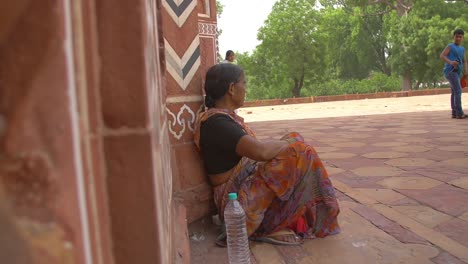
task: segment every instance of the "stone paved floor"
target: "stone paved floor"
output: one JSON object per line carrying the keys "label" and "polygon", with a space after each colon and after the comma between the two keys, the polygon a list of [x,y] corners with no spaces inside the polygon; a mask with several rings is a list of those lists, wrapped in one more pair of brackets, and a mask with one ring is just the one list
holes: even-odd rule
{"label": "stone paved floor", "polygon": [[[341,208],[339,220],[343,232],[339,235],[307,241],[302,246],[284,247],[260,243],[251,243],[254,263],[286,263],[290,264],[321,263],[423,263],[444,264],[468,263],[468,120],[455,120],[450,118],[450,112],[443,109],[447,100],[446,96],[413,98],[413,104],[408,103],[399,114],[398,104],[403,105],[409,101],[398,102],[398,98],[377,102],[373,100],[355,101],[355,108],[351,107],[353,102],[334,102],[327,105],[314,104],[303,106],[309,113],[300,112],[301,106],[283,106],[282,111],[289,114],[270,115],[271,120],[282,116],[289,120],[264,121],[273,107],[241,109],[244,115],[261,139],[277,138],[290,131],[299,131],[308,142],[314,146],[327,167],[338,196]],[[226,263],[226,250],[214,246],[215,228],[209,221],[195,223],[190,227],[192,263]],[[307,118],[318,111],[309,107],[326,108],[333,105],[344,114],[338,116],[336,112],[319,111],[322,118]],[[370,105],[379,105],[386,105],[395,105],[387,114]],[[344,108],[344,104],[349,105],[350,113]],[[304,118],[293,120],[292,115]],[[416,108],[420,105],[426,105],[424,109]]]}

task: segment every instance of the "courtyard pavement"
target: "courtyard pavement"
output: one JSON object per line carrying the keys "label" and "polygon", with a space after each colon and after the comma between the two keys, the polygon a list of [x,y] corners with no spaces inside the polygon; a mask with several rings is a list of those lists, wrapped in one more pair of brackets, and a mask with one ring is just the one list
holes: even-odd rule
{"label": "courtyard pavement", "polygon": [[[314,146],[325,164],[336,190],[341,209],[339,220],[342,230],[340,234],[321,239],[310,240],[299,246],[287,247],[261,243],[251,243],[253,263],[286,263],[290,264],[323,263],[368,263],[449,264],[468,263],[468,119],[463,120],[451,119],[448,103],[450,94],[401,98],[394,98],[246,108],[239,111],[261,139],[278,138],[288,132],[296,131],[301,133],[309,144]],[[191,263],[226,263],[227,250],[213,245],[217,227],[205,219],[190,225]]]}

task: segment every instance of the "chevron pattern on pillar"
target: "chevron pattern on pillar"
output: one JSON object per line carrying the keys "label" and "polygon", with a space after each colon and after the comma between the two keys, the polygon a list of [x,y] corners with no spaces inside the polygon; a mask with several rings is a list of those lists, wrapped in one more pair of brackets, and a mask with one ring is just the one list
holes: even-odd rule
{"label": "chevron pattern on pillar", "polygon": [[197,5],[197,1],[195,0],[163,0],[162,2],[163,6],[174,21],[179,27],[179,28],[183,26],[185,22]]}
{"label": "chevron pattern on pillar", "polygon": [[190,46],[187,49],[182,57],[179,57],[174,49],[165,38],[165,46],[166,64],[167,70],[174,79],[185,92],[186,89],[200,65],[200,42],[199,37],[197,34]]}

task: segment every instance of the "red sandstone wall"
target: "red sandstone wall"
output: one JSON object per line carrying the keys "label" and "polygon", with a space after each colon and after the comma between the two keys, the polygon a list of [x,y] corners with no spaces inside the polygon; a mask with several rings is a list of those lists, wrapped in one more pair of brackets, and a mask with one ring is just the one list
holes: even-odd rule
{"label": "red sandstone wall", "polygon": [[183,1],[187,4],[178,6],[171,0],[162,0],[162,14],[163,34],[165,46],[166,86],[167,97],[166,102],[166,108],[171,147],[171,160],[173,180],[174,199],[183,203],[186,207],[188,221],[190,222],[204,216],[212,210],[211,201],[211,189],[207,182],[206,175],[198,153],[195,149],[193,142],[193,133],[196,116],[202,109],[203,100],[202,93],[203,77],[208,67],[216,63],[216,13],[214,0]]}
{"label": "red sandstone wall", "polygon": [[164,75],[161,71],[163,56],[160,52],[163,44],[160,38],[161,21],[156,1],[150,0],[133,1],[117,0],[99,0],[97,4],[97,19],[99,54],[101,59],[100,82],[100,96],[102,103],[102,132],[104,153],[107,172],[107,185],[115,263],[121,264],[136,263],[171,263],[173,255],[172,245],[173,227],[172,221],[174,212],[172,201],[172,172],[170,168],[170,149],[164,105],[165,97]]}
{"label": "red sandstone wall", "polygon": [[7,1],[0,10],[0,230],[0,260],[7,263],[132,263],[189,263],[186,217],[192,221],[210,212],[211,189],[206,180],[202,164],[193,144],[193,132],[195,116],[202,106],[202,78],[207,68],[215,63],[216,45],[215,1],[185,1],[180,7],[171,0],[77,0]]}
{"label": "red sandstone wall", "polygon": [[70,110],[70,98],[68,92],[67,57],[65,52],[64,1],[54,0],[42,1],[6,1],[0,9],[1,24],[0,51],[0,112],[5,124],[0,140],[0,186],[3,190],[0,199],[4,205],[3,220],[9,219],[10,227],[2,225],[1,237],[6,229],[18,236],[23,243],[24,249],[15,248],[22,254],[31,258],[27,261],[23,259],[18,262],[13,251],[4,251],[6,247],[12,246],[9,241],[1,241],[0,246],[1,263],[84,263],[84,248],[83,225],[80,221],[79,194],[77,186],[78,176],[74,161],[75,156],[72,129],[73,122]]}
{"label": "red sandstone wall", "polygon": [[[123,0],[49,0],[39,1],[19,0],[2,3],[0,12],[0,263],[63,263],[174,263],[175,255],[172,244],[174,215],[184,215],[183,211],[172,203],[172,172],[170,166],[170,149],[166,117],[164,75],[160,68],[164,67],[163,44],[160,31],[161,19],[156,0],[129,1]],[[188,255],[176,263],[189,263]]]}

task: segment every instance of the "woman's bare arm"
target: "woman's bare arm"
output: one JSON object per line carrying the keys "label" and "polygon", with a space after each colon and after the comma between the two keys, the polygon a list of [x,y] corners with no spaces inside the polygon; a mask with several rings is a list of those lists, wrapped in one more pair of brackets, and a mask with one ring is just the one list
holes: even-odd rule
{"label": "woman's bare arm", "polygon": [[241,156],[244,156],[257,161],[267,161],[273,159],[280,151],[284,149],[288,146],[288,142],[283,140],[260,141],[248,135],[244,135],[239,141],[236,146],[236,153]]}

